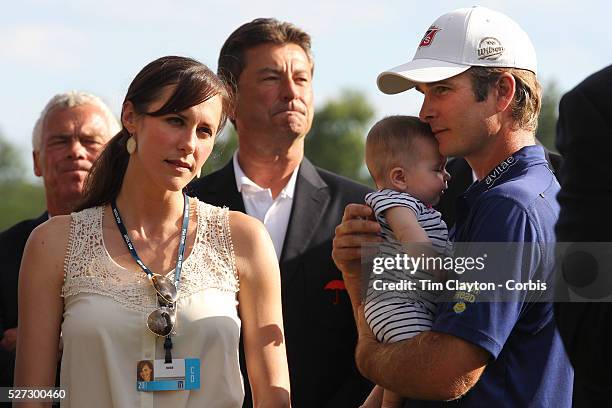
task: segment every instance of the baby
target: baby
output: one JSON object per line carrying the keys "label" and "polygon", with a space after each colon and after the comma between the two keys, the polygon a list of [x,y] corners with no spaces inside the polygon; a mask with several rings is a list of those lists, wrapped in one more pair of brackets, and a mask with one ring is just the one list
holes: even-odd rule
{"label": "baby", "polygon": [[[380,245],[378,256],[389,257],[408,252],[410,256],[451,254],[447,228],[439,212],[432,208],[439,200],[450,177],[445,170],[446,158],[440,155],[437,142],[428,125],[415,117],[403,116],[390,116],[376,123],[368,134],[366,144],[366,164],[378,190],[365,196],[366,203],[374,210],[376,219],[381,226],[384,243]],[[390,343],[408,339],[431,327],[436,307],[435,299],[437,294],[429,291],[415,290],[400,292],[376,291],[371,283],[366,294],[365,319],[380,342]],[[420,270],[413,274],[398,270],[385,270],[384,274],[374,277],[388,282],[413,281],[420,288],[419,280],[439,280],[438,273]],[[387,408],[400,406],[401,398],[389,391],[376,386],[362,407],[382,407]],[[404,249],[401,244],[419,244],[418,253],[409,253],[416,251],[414,245]]]}

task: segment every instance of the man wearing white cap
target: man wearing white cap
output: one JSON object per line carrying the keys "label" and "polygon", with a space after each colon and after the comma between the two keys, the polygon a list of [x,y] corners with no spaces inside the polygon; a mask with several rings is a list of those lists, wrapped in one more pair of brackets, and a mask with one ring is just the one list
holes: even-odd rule
{"label": "man wearing white cap", "polygon": [[[382,73],[378,78],[379,90],[389,94],[399,93],[414,87],[425,96],[419,117],[431,126],[443,155],[465,157],[479,179],[457,201],[457,224],[451,234],[455,242],[470,242],[476,256],[480,242],[532,243],[524,246],[534,251],[509,255],[504,266],[515,280],[523,282],[538,276],[545,280],[551,277],[554,259],[547,250],[555,240],[554,227],[560,209],[555,199],[559,186],[546,161],[543,148],[536,145],[534,135],[541,102],[541,90],[536,78],[536,58],[533,46],[525,32],[506,15],[481,7],[454,10],[438,18],[426,32],[412,61]],[[411,399],[409,407],[446,405],[512,407],[533,406],[570,407],[571,403],[573,373],[554,322],[551,303],[525,299],[508,302],[478,302],[463,302],[441,303],[431,329],[405,341],[391,344],[378,343],[364,320],[360,296],[360,253],[362,243],[377,242],[378,223],[361,218],[372,216],[369,207],[353,204],[346,207],[342,224],[336,230],[333,257],[344,276],[358,321],[359,339],[356,355],[358,367],[365,376],[384,387]],[[433,401],[457,400],[450,403]]]}

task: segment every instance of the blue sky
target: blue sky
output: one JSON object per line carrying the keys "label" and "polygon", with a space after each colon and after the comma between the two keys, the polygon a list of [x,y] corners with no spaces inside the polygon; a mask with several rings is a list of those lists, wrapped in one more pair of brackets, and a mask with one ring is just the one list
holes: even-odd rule
{"label": "blue sky", "polygon": [[215,69],[218,52],[224,40],[236,27],[256,17],[274,17],[294,23],[311,33],[316,64],[314,84],[316,106],[334,97],[345,87],[363,90],[376,108],[377,117],[396,113],[417,114],[421,97],[415,91],[393,96],[382,95],[376,88],[375,79],[379,72],[410,60],[423,33],[438,16],[453,9],[478,4],[504,12],[518,22],[531,37],[538,55],[539,77],[544,84],[554,78],[562,90],[568,90],[590,74],[612,63],[612,25],[609,20],[612,15],[612,5],[604,1],[483,1],[476,3],[461,1],[420,2],[414,1],[359,0],[355,1],[313,0],[304,2],[270,1],[111,0],[75,0],[43,1],[24,0],[4,3],[0,15],[0,54],[2,86],[0,101],[0,132],[21,148],[29,165],[31,129],[47,100],[54,94],[71,89],[80,89],[100,95],[117,114],[129,82],[145,64],[160,56],[174,54],[191,56]]}

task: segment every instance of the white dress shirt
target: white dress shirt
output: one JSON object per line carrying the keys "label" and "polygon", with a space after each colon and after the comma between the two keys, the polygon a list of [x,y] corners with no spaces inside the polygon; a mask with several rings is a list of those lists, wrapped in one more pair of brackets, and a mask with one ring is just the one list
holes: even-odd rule
{"label": "white dress shirt", "polygon": [[286,185],[274,200],[272,197],[272,191],[268,188],[262,188],[245,175],[238,162],[238,150],[233,154],[233,164],[237,187],[242,196],[245,208],[247,214],[258,219],[263,223],[271,237],[273,242],[277,258],[280,259],[282,249],[289,221],[295,189],[298,170],[299,166],[295,169]]}

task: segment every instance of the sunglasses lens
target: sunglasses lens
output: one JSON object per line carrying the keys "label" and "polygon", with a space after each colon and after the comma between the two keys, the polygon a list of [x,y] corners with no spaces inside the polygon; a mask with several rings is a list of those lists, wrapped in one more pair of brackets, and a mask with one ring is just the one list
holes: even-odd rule
{"label": "sunglasses lens", "polygon": [[175,304],[176,303],[170,302],[169,302],[163,297],[158,293],[157,292],[157,297],[158,303],[160,307],[168,307],[172,308]]}
{"label": "sunglasses lens", "polygon": [[159,336],[167,336],[171,333],[174,326],[176,322],[176,310],[166,307],[161,307],[150,313],[147,321],[147,325],[150,331]]}
{"label": "sunglasses lens", "polygon": [[152,283],[158,294],[167,304],[172,304],[176,302],[178,297],[177,290],[173,282],[169,279],[160,275],[154,275],[152,278]]}

